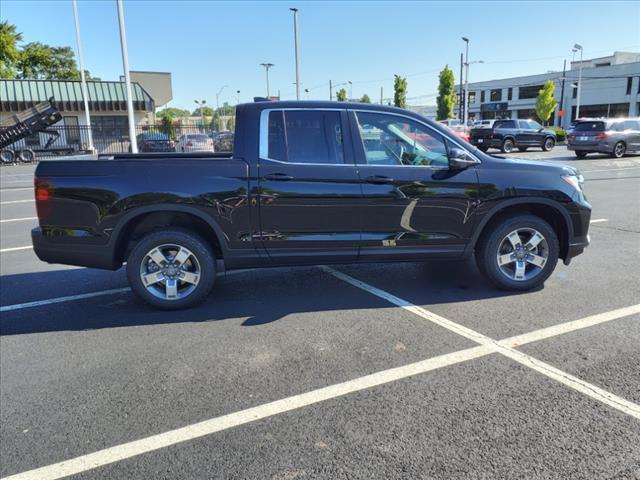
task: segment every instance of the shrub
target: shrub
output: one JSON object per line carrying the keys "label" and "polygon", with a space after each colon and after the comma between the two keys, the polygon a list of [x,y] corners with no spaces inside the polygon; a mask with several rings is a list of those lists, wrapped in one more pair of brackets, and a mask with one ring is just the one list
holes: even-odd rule
{"label": "shrub", "polygon": [[567,137],[567,133],[565,129],[554,127],[548,127],[548,128],[556,133],[557,140],[558,142],[562,142],[566,141]]}

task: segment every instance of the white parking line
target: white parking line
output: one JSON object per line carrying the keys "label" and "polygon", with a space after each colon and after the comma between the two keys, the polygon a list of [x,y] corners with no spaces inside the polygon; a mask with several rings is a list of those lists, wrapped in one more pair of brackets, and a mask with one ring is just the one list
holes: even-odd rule
{"label": "white parking line", "polygon": [[129,292],[130,288],[126,287],[124,288],[120,288],[75,295],[54,298],[24,303],[5,306],[0,307],[0,313],[5,312],[40,306],[60,303],[97,297],[106,295],[110,295],[120,293]]}
{"label": "white parking line", "polygon": [[630,167],[612,168],[606,169],[586,170],[580,170],[580,173],[584,174],[585,173],[607,172],[613,172],[627,170],[636,169],[640,169],[640,165],[638,166]]}
{"label": "white parking line", "polygon": [[[118,445],[85,455],[47,466],[6,477],[1,480],[53,480],[76,474],[163,448],[212,434],[224,430],[356,392],[485,356],[496,352],[495,344],[474,347],[431,358],[418,362],[378,372],[351,380],[268,403],[134,441]],[[640,304],[584,318],[510,338],[495,343],[506,347],[520,345],[552,337],[634,314],[640,313]],[[561,372],[561,376],[567,375]]]}
{"label": "white parking line", "polygon": [[0,205],[12,204],[23,203],[31,203],[35,201],[34,199],[28,199],[26,200],[17,200],[0,202]]}
{"label": "white parking line", "polygon": [[22,218],[10,219],[0,220],[0,223],[19,222],[20,221],[28,221],[37,220],[37,217],[26,217]]}
{"label": "white parking line", "polygon": [[3,249],[0,249],[0,253],[7,253],[12,252],[26,250],[34,248],[31,246],[22,246],[20,247],[15,247]]}
{"label": "white parking line", "polygon": [[[575,390],[631,416],[640,419],[640,405],[636,404],[597,387],[517,350],[507,344],[503,344],[491,338],[462,325],[456,323],[389,293],[329,267],[323,266],[321,268],[336,277],[354,286],[370,293],[453,332],[478,343],[481,345],[493,348],[495,352],[499,353],[550,378],[569,386]],[[640,304],[633,307],[640,313]]]}
{"label": "white parking line", "polygon": [[33,191],[34,189],[34,187],[20,187],[18,188],[0,188],[0,192],[7,192],[20,191],[29,190]]}
{"label": "white parking line", "polygon": [[596,223],[606,222],[609,220],[607,219],[595,219],[590,221],[591,224]]}

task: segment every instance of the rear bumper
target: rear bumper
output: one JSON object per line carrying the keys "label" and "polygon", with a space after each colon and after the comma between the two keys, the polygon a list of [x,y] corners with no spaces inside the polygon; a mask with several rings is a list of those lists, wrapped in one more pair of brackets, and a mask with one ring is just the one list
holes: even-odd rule
{"label": "rear bumper", "polygon": [[609,153],[613,150],[613,146],[606,144],[585,145],[573,144],[567,144],[567,148],[569,151],[588,152],[594,152]]}
{"label": "rear bumper", "polygon": [[75,242],[69,242],[67,237],[52,237],[44,235],[39,226],[31,230],[32,243],[34,251],[39,259],[48,263],[64,264],[105,269],[114,270],[118,269],[122,265],[115,262],[112,249],[107,245],[80,244]]}
{"label": "rear bumper", "polygon": [[500,148],[502,144],[501,140],[496,138],[473,138],[469,140],[471,144],[477,147],[485,147]]}

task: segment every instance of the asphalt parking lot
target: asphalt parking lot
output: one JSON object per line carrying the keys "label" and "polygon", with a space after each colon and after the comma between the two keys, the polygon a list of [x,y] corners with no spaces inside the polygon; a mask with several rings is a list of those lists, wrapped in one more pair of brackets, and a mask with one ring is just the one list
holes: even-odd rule
{"label": "asphalt parking lot", "polygon": [[30,248],[29,230],[37,223],[31,184],[34,166],[0,167],[0,477],[22,479],[82,478],[227,479],[515,478],[640,479],[640,156],[615,159],[595,155],[579,161],[561,146],[550,152],[513,153],[514,157],[568,163],[584,173],[586,194],[593,207],[590,247],[569,266],[559,265],[543,289],[518,295],[497,291],[485,283],[471,262],[359,265],[236,271],[221,277],[206,303],[186,312],[161,312],[150,309],[128,291],[124,273],[42,264]]}

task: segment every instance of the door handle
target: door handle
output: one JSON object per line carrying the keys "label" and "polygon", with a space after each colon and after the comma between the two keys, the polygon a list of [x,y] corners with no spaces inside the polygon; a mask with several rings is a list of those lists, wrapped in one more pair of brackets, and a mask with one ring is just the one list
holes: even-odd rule
{"label": "door handle", "polygon": [[268,180],[277,181],[286,181],[293,180],[293,177],[289,175],[282,173],[275,173],[271,174],[267,174],[264,178]]}
{"label": "door handle", "polygon": [[388,177],[388,176],[375,175],[366,178],[366,182],[368,183],[375,184],[389,184],[394,182],[393,178]]}

